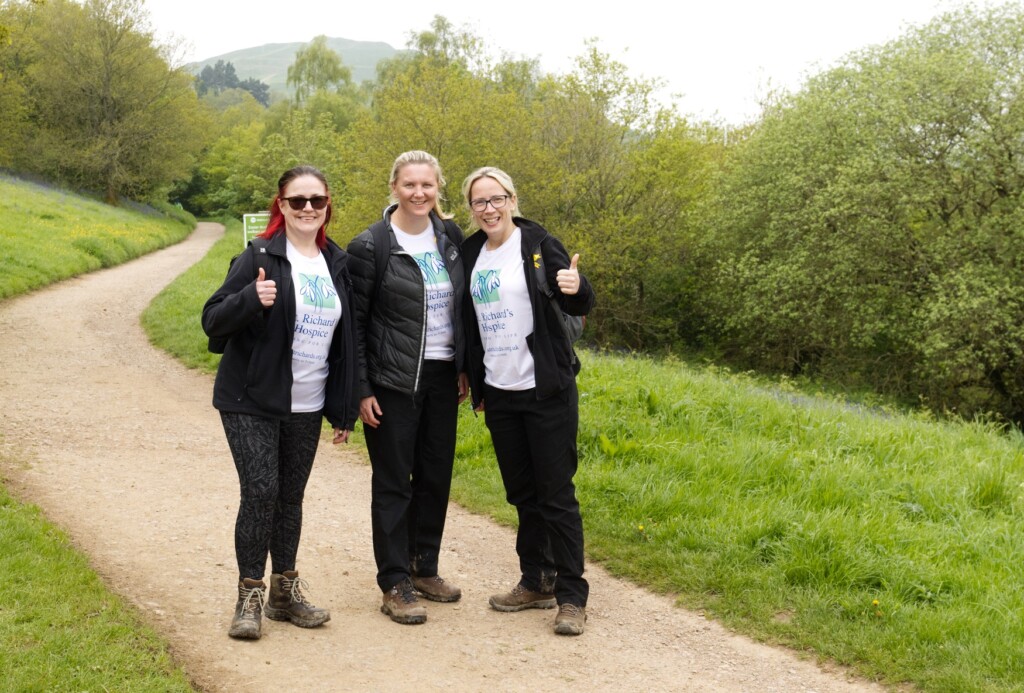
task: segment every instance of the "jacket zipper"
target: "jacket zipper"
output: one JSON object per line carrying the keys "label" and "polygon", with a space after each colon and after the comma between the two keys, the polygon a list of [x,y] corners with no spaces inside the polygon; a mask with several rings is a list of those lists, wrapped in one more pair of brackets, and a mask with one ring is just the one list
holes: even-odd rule
{"label": "jacket zipper", "polygon": [[405,255],[413,261],[416,272],[421,279],[421,283],[423,287],[422,296],[423,296],[422,309],[420,350],[416,373],[414,380],[413,395],[417,394],[422,371],[425,352],[425,338],[427,327],[427,293],[425,284],[422,280],[422,272],[412,255],[402,249],[395,254]]}

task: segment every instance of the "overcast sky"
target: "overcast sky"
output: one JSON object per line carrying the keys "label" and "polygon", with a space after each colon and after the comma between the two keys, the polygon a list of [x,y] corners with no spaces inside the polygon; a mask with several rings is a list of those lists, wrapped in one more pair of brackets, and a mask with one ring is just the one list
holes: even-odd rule
{"label": "overcast sky", "polygon": [[919,25],[949,9],[965,3],[952,0],[700,0],[630,0],[614,3],[570,3],[558,0],[506,2],[394,0],[349,3],[332,0],[297,0],[293,2],[202,0],[145,0],[153,29],[160,41],[182,40],[186,46],[183,61],[198,60],[265,43],[307,42],[317,35],[387,43],[396,48],[404,48],[411,33],[426,30],[436,13],[482,38],[493,53],[539,58],[544,71],[563,73],[572,70],[572,59],[583,52],[587,38],[597,38],[601,49],[629,67],[632,76],[662,78],[667,84],[665,96],[673,95],[681,113],[739,123],[757,116],[757,100],[771,88],[798,88],[805,76],[818,72],[851,51],[886,42],[900,35],[908,26]]}

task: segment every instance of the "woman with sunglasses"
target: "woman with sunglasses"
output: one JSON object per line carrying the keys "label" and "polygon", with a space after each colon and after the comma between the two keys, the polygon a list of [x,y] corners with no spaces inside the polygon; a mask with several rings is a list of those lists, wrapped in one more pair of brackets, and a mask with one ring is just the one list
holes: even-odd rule
{"label": "woman with sunglasses", "polygon": [[472,172],[461,188],[478,230],[463,244],[463,260],[469,283],[467,318],[468,363],[474,411],[484,411],[509,504],[516,506],[519,522],[516,546],[521,572],[519,581],[509,592],[490,597],[491,608],[504,612],[559,607],[553,628],[557,634],[580,635],[584,630],[589,589],[584,573],[583,527],[573,480],[577,467],[578,396],[575,379],[577,363],[562,314],[587,315],[596,301],[591,285],[577,270],[578,254],[570,259],[562,243],[536,223],[520,217],[515,187],[509,175],[497,168],[485,167]]}
{"label": "woman with sunglasses", "polygon": [[437,158],[424,151],[408,151],[396,157],[390,177],[391,200],[381,219],[354,238],[347,248],[351,256],[359,337],[359,380],[360,414],[372,468],[371,517],[377,583],[383,594],[381,611],[399,624],[425,623],[428,614],[417,596],[437,602],[457,602],[462,591],[438,575],[439,553],[446,516],[455,452],[457,408],[469,392],[463,365],[465,349],[460,297],[465,288],[460,252],[463,232],[441,211],[441,190],[445,183]]}
{"label": "woman with sunglasses", "polygon": [[[202,325],[209,338],[225,343],[214,386],[213,405],[219,410],[240,483],[241,496],[234,532],[238,572],[238,598],[228,635],[243,639],[259,639],[262,615],[309,629],[329,621],[329,610],[313,606],[302,591],[309,587],[296,571],[296,556],[301,532],[303,496],[320,438],[323,417],[333,426],[333,443],[346,443],[356,420],[358,404],[354,397],[355,365],[355,334],[347,253],[325,235],[331,216],[330,194],[325,176],[313,166],[298,166],[283,173],[271,205],[268,226],[231,264],[225,280],[203,307]],[[264,577],[268,551],[272,567],[266,605]]]}

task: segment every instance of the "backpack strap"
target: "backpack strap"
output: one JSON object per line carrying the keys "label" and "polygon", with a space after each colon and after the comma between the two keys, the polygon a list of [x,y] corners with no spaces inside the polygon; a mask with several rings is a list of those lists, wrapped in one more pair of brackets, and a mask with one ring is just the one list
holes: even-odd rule
{"label": "backpack strap", "polygon": [[259,238],[255,238],[250,241],[255,250],[255,259],[257,268],[256,279],[259,275],[258,270],[263,269],[266,278],[269,278],[269,255],[267,251],[267,243],[266,239]]}
{"label": "backpack strap", "polygon": [[[533,264],[537,286],[539,290],[549,301],[556,315],[560,316],[559,324],[561,325],[562,332],[569,345],[573,360],[574,373],[578,373],[580,369],[580,362],[572,346],[582,331],[582,321],[576,316],[570,316],[563,311],[556,298],[554,293],[549,284],[546,274],[546,269],[539,242],[531,251],[531,259]],[[574,324],[570,327],[570,320]]]}
{"label": "backpack strap", "polygon": [[[258,269],[263,269],[265,277],[269,278],[269,255],[267,251],[267,243],[266,239],[258,238],[254,238],[249,241],[249,245],[253,246],[257,270],[254,279],[258,279],[259,275]],[[210,337],[208,340],[208,351],[217,354],[223,354],[229,338],[223,337]],[[233,265],[240,255],[240,254],[233,256],[229,264],[229,269]],[[269,308],[264,308],[265,315]]]}
{"label": "backpack strap", "polygon": [[[382,220],[372,225],[369,230],[373,241],[374,263],[375,272],[374,279],[374,291],[370,298],[369,307],[371,311],[374,302],[380,291],[384,275],[386,271],[391,251],[390,235],[387,224]],[[443,222],[445,234],[456,247],[461,247],[463,239],[456,225],[446,218]]]}
{"label": "backpack strap", "polygon": [[549,299],[554,299],[554,295],[547,280],[544,260],[540,245],[540,243],[531,250],[531,254],[535,275],[537,285],[542,294]]}
{"label": "backpack strap", "polygon": [[373,306],[380,291],[383,279],[388,263],[391,249],[390,236],[387,226],[384,221],[378,221],[371,226],[369,230],[373,242],[374,264],[374,290],[369,298],[368,307],[368,314],[372,313]]}

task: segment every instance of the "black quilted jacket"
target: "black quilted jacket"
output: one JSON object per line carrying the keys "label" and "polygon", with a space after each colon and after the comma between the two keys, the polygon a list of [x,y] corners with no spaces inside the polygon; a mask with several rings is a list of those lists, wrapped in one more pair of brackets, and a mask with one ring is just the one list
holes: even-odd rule
{"label": "black quilted jacket", "polygon": [[[356,317],[359,328],[357,337],[359,353],[357,391],[359,399],[374,395],[374,386],[381,386],[412,395],[418,392],[426,337],[426,298],[421,271],[414,258],[400,247],[391,229],[390,218],[395,206],[386,209],[383,221],[391,247],[378,294],[374,296],[376,285],[376,266],[372,226],[353,239],[348,246],[350,272],[353,280]],[[460,244],[455,245],[445,232],[442,220],[430,213],[439,250],[454,288],[455,362],[458,373],[465,370],[465,344],[461,297],[466,289],[465,279],[461,256],[461,230],[456,234]]]}

